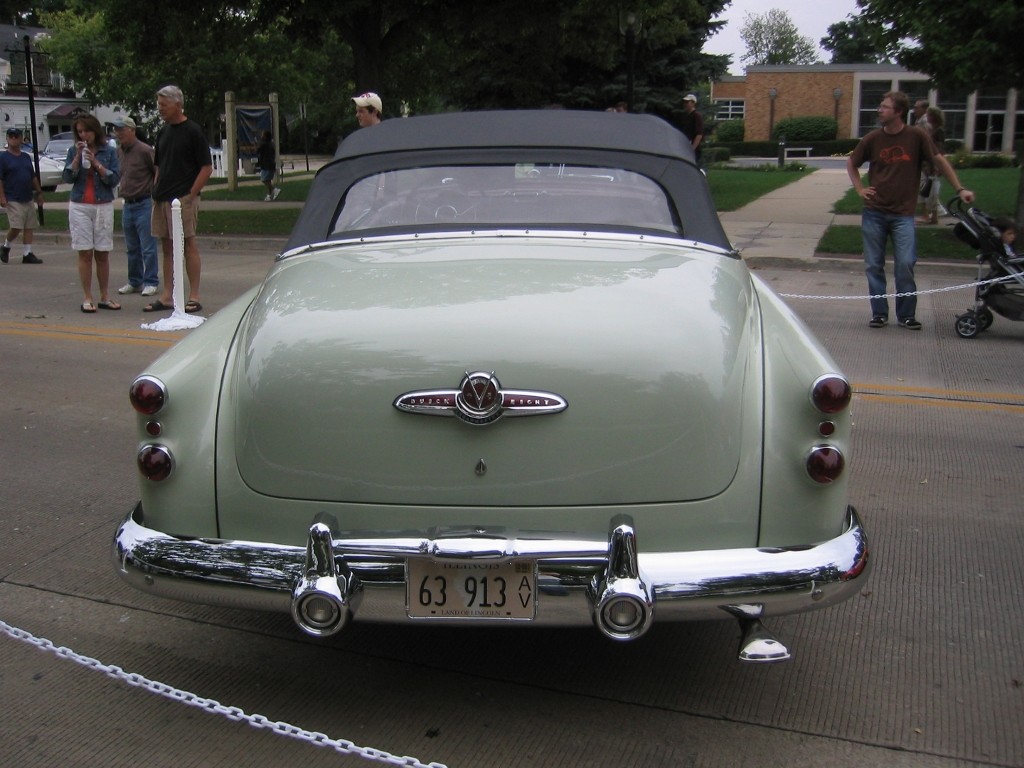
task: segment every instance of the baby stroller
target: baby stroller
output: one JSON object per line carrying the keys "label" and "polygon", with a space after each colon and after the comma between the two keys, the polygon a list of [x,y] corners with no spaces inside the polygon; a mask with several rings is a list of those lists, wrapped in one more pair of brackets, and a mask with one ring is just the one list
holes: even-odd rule
{"label": "baby stroller", "polygon": [[977,286],[974,307],[955,317],[955,332],[962,338],[973,338],[992,325],[994,312],[1010,320],[1017,321],[1024,320],[1024,256],[1009,256],[1005,251],[1000,233],[992,224],[993,218],[978,209],[965,206],[957,196],[947,206],[951,215],[958,220],[954,228],[954,235],[978,251],[979,275],[978,282],[983,284]]}

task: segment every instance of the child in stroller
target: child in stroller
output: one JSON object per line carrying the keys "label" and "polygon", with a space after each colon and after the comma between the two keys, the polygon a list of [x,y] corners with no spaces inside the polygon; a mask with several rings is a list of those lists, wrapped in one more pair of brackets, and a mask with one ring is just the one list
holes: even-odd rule
{"label": "child in stroller", "polygon": [[966,206],[955,197],[948,206],[950,212],[958,221],[953,230],[957,237],[978,251],[979,273],[974,306],[956,317],[955,330],[961,338],[973,338],[992,325],[994,312],[1010,320],[1017,321],[1024,320],[1024,257],[1016,253],[1013,247],[1016,236],[1016,225],[1013,219],[992,217],[976,208]]}
{"label": "child in stroller", "polygon": [[992,224],[999,232],[1006,256],[1010,260],[1019,263],[1024,257],[1016,252],[1013,247],[1015,242],[1016,236],[1017,226],[1015,221],[1007,217],[1001,217],[993,220]]}

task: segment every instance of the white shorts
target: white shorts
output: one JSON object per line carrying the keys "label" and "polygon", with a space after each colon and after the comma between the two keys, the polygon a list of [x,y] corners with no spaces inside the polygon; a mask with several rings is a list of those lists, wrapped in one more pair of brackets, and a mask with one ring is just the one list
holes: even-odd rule
{"label": "white shorts", "polygon": [[110,253],[113,248],[114,207],[112,203],[92,204],[69,202],[68,214],[72,249],[76,251],[96,250]]}

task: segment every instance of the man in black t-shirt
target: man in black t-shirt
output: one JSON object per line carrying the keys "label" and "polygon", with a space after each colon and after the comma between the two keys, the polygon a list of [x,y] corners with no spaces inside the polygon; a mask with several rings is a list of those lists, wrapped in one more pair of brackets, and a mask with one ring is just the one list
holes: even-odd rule
{"label": "man in black t-shirt", "polygon": [[189,283],[189,291],[184,312],[196,313],[202,310],[199,298],[201,263],[196,238],[196,227],[201,191],[212,173],[212,159],[208,142],[202,127],[184,115],[183,94],[178,86],[168,85],[157,91],[157,109],[164,124],[154,141],[156,173],[153,189],[152,235],[162,241],[164,276],[160,298],[142,309],[147,312],[173,309],[173,281],[175,277],[173,273],[172,202],[176,199],[181,203],[185,270]]}

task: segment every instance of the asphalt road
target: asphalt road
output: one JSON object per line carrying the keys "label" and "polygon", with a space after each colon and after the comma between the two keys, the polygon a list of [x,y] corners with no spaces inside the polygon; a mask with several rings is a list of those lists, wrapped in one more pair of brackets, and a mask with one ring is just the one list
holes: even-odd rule
{"label": "asphalt road", "polygon": [[[141,331],[141,296],[123,297],[123,311],[82,315],[73,257],[66,246],[39,246],[43,266],[0,266],[0,620],[75,652],[204,698],[362,746],[454,766],[760,766],[1024,766],[1024,517],[1021,500],[1024,443],[1024,324],[1000,319],[977,340],[958,339],[952,317],[970,302],[968,290],[925,294],[918,305],[924,331],[869,330],[867,301],[789,299],[856,384],[852,499],[866,521],[873,546],[874,571],[862,595],[836,608],[770,622],[796,653],[789,664],[747,667],[734,660],[738,632],[731,622],[656,627],[636,644],[615,644],[591,630],[471,631],[360,625],[326,642],[301,636],[287,617],[160,601],[124,587],[114,575],[108,552],[115,527],[136,499],[134,419],[125,396],[132,377],[180,335]],[[343,755],[172,699],[0,631],[0,765],[25,767],[367,766],[366,754]],[[253,242],[247,251],[204,245],[203,302],[209,314],[261,278],[274,250]],[[857,263],[755,270],[780,293],[821,296],[863,296],[865,282]],[[970,280],[964,270],[920,269],[920,288],[937,289]]]}

